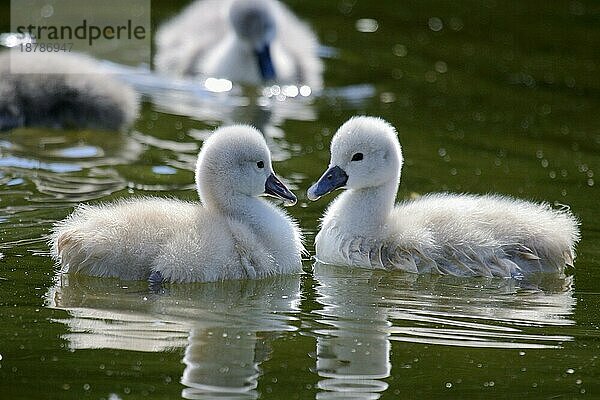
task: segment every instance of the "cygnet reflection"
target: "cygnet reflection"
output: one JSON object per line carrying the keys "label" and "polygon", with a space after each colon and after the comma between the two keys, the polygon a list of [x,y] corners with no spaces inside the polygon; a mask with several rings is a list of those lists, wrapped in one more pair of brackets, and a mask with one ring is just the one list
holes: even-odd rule
{"label": "cygnet reflection", "polygon": [[271,342],[284,332],[298,329],[291,324],[299,310],[299,276],[284,276],[259,280],[244,280],[185,285],[168,285],[163,293],[154,293],[134,282],[123,289],[123,281],[73,275],[58,276],[55,285],[45,294],[48,307],[67,311],[70,316],[56,321],[65,324],[67,331],[62,335],[71,350],[107,348],[151,352],[171,351],[184,346],[182,382],[186,387],[181,394],[185,398],[219,399],[226,398],[258,398],[256,389],[260,376],[260,364],[271,358]]}
{"label": "cygnet reflection", "polygon": [[391,362],[392,342],[398,342],[394,346],[394,360],[402,359],[410,344],[489,348],[537,349],[558,347],[574,338],[561,334],[560,327],[572,325],[575,302],[570,278],[542,277],[538,280],[525,281],[483,278],[479,279],[429,275],[402,274],[334,266],[317,263],[314,268],[318,301],[323,307],[318,312],[316,370],[320,378],[318,399],[378,399],[388,388],[387,377],[401,375],[401,367]]}

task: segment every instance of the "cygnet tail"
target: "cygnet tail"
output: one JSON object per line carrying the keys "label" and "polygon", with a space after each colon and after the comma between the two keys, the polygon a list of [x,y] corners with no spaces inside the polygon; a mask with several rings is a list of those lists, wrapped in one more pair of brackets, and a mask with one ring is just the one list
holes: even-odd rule
{"label": "cygnet tail", "polygon": [[[94,276],[105,277],[116,277],[133,280],[144,279],[149,276],[149,257],[140,257],[141,251],[126,240],[130,236],[131,222],[122,216],[129,214],[126,208],[127,203],[123,202],[112,206],[80,206],[69,216],[65,219],[56,223],[49,238],[49,243],[52,258],[61,265],[61,272],[68,273],[81,273]],[[144,243],[152,235],[157,236],[153,230],[146,229],[138,237],[140,243]]]}
{"label": "cygnet tail", "polygon": [[549,205],[545,204],[547,211],[545,220],[538,222],[541,228],[528,247],[529,253],[525,252],[518,255],[525,261],[530,261],[532,256],[539,257],[539,262],[543,268],[543,272],[564,272],[565,267],[573,267],[576,256],[575,248],[580,239],[580,223],[576,217],[571,213],[567,206],[563,206],[560,210],[552,209]]}
{"label": "cygnet tail", "polygon": [[[56,223],[52,232],[49,238],[49,243],[52,258],[61,266],[61,272],[66,273],[83,273],[96,276],[106,276],[110,275],[97,266],[103,264],[103,259],[109,258],[106,251],[98,251],[99,247],[94,248],[94,244],[98,244],[95,239],[86,234],[81,223],[71,216],[62,221]],[[103,247],[107,250],[107,245]]]}

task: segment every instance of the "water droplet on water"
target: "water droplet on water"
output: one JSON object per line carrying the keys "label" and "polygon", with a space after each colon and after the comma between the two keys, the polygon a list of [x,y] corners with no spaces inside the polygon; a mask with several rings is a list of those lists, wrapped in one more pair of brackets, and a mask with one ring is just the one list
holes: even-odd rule
{"label": "water droplet on water", "polygon": [[394,56],[395,55],[399,57],[403,57],[407,55],[407,47],[404,45],[400,44],[396,44],[393,49]]}
{"label": "water droplet on water", "polygon": [[459,31],[463,29],[464,25],[463,21],[459,18],[455,17],[451,17],[449,24],[450,28],[455,31]]}
{"label": "water droplet on water", "polygon": [[392,103],[396,101],[396,97],[394,93],[389,92],[385,92],[380,95],[380,101],[383,103]]}
{"label": "water droplet on water", "polygon": [[442,30],[443,28],[443,23],[441,19],[437,17],[430,17],[428,21],[428,25],[431,30],[437,32]]}
{"label": "water droplet on water", "polygon": [[443,61],[439,61],[435,63],[435,70],[439,73],[446,73],[447,71],[447,64]]}
{"label": "water droplet on water", "polygon": [[365,18],[357,20],[355,26],[357,31],[365,33],[372,33],[377,31],[379,27],[377,20],[368,18]]}

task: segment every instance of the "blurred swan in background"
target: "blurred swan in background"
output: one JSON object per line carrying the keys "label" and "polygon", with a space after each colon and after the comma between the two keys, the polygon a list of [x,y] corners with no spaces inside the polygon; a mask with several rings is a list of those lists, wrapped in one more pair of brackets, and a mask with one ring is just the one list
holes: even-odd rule
{"label": "blurred swan in background", "polygon": [[137,116],[139,107],[137,94],[130,86],[108,76],[98,60],[84,54],[70,53],[35,52],[25,53],[9,50],[0,52],[0,131],[25,126],[45,127],[59,129],[88,129],[118,131],[130,126]]}
{"label": "blurred swan in background", "polygon": [[50,241],[52,256],[62,264],[64,272],[121,278],[129,280],[150,279],[151,283],[162,282],[218,281],[226,279],[259,278],[277,274],[301,272],[302,237],[298,226],[283,210],[258,197],[264,193],[294,204],[297,198],[274,176],[269,150],[261,133],[253,127],[238,125],[218,129],[204,143],[199,155],[196,172],[196,183],[202,204],[171,199],[149,198],[124,200],[111,204],[91,206],[81,205],[69,217],[55,225]]}
{"label": "blurred swan in background", "polygon": [[275,0],[201,0],[193,3],[180,14],[159,28],[156,36],[157,50],[155,65],[159,71],[184,76],[202,75],[206,77],[225,78],[237,83],[256,85],[272,82],[280,84],[301,84],[310,86],[313,90],[320,89],[322,85],[322,63],[317,55],[318,45],[317,38],[307,25],[300,21],[287,7]]}
{"label": "blurred swan in background", "polygon": [[347,188],[345,192],[338,196],[325,212],[320,230],[315,241],[317,260],[331,264],[400,270],[417,273],[436,273],[463,276],[480,276],[515,277],[538,272],[563,273],[566,265],[572,265],[575,257],[574,248],[580,236],[577,219],[566,209],[556,210],[544,203],[538,204],[496,195],[463,195],[444,193],[426,195],[419,199],[394,205],[403,160],[396,130],[382,119],[370,117],[354,117],[341,126],[332,140],[330,167],[308,191],[309,199],[314,200],[338,188]]}

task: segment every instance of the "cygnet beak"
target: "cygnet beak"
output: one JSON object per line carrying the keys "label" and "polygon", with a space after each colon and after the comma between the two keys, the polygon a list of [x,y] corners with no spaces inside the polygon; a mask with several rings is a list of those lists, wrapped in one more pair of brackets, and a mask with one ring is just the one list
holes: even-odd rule
{"label": "cygnet beak", "polygon": [[308,189],[307,193],[307,197],[312,201],[318,200],[322,196],[331,192],[336,189],[341,188],[347,184],[348,176],[345,171],[338,166],[333,166],[327,170],[317,182]]}
{"label": "cygnet beak", "polygon": [[258,48],[254,51],[257,58],[259,70],[262,78],[264,82],[271,81],[276,79],[276,74],[274,66],[272,61],[269,44],[268,43]]}
{"label": "cygnet beak", "polygon": [[265,185],[265,191],[264,193],[283,200],[285,205],[288,206],[294,205],[297,201],[297,197],[272,173],[267,179]]}

